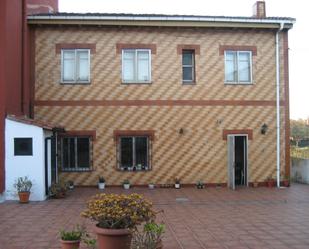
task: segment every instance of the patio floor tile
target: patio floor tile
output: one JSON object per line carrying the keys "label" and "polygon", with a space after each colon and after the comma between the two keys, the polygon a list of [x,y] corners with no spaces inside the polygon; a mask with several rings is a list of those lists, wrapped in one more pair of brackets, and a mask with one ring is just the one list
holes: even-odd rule
{"label": "patio floor tile", "polygon": [[[233,191],[223,188],[210,188],[199,190],[192,188],[183,188],[179,190],[171,189],[161,189],[149,190],[145,188],[133,188],[127,192],[119,188],[108,188],[102,192],[111,193],[131,193],[136,192],[144,195],[153,201],[156,210],[164,210],[158,216],[157,221],[166,223],[166,232],[163,239],[164,249],[276,249],[284,249],[288,248],[297,249],[309,248],[309,186],[296,184],[291,187],[283,189],[255,188],[240,188]],[[0,249],[60,249],[58,233],[61,228],[70,228],[76,224],[85,224],[89,233],[93,232],[93,223],[81,217],[80,213],[85,207],[86,201],[93,195],[102,191],[92,188],[76,188],[64,199],[55,199],[42,202],[32,202],[26,205],[21,205],[16,202],[10,201],[0,204]],[[82,249],[86,248],[83,244]]]}

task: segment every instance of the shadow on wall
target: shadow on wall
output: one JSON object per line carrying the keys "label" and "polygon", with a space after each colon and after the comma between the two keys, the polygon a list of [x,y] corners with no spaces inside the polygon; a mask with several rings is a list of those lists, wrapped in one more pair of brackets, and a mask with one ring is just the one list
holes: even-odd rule
{"label": "shadow on wall", "polygon": [[292,181],[296,182],[309,184],[309,159],[295,158],[293,156],[292,161],[292,173],[291,178],[292,176]]}

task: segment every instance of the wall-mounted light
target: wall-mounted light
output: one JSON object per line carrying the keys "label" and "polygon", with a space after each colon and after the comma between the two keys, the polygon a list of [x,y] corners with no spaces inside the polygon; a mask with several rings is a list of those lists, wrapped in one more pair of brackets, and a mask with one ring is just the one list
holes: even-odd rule
{"label": "wall-mounted light", "polygon": [[184,132],[184,129],[182,128],[179,129],[179,133],[181,136]]}
{"label": "wall-mounted light", "polygon": [[268,129],[268,128],[267,124],[264,123],[261,127],[261,134],[265,135]]}

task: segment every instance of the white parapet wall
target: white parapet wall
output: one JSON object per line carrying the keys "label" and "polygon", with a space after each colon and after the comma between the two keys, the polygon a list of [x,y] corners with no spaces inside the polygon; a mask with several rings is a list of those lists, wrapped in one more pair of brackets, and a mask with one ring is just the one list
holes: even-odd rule
{"label": "white parapet wall", "polygon": [[[14,183],[18,177],[28,176],[28,178],[32,180],[33,185],[31,190],[30,201],[41,201],[46,199],[45,188],[45,137],[51,133],[46,131],[42,128],[37,126],[14,121],[12,120],[6,119],[5,124],[5,200],[18,200],[18,196],[14,187]],[[32,138],[32,155],[14,155],[14,138]]]}
{"label": "white parapet wall", "polygon": [[293,158],[292,159],[292,180],[296,181],[297,182],[309,184],[309,159]]}

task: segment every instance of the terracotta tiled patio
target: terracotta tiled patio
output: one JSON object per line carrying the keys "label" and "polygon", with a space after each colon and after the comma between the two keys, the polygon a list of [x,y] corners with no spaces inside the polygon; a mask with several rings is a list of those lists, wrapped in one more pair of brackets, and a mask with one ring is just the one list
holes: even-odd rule
{"label": "terracotta tiled patio", "polygon": [[[164,249],[235,248],[239,249],[246,248],[272,248],[276,249],[291,248],[309,248],[309,185],[294,185],[290,188],[285,189],[251,188],[245,188],[232,191],[225,188],[212,188],[200,190],[192,188],[183,188],[179,190],[171,189],[161,189],[149,190],[145,188],[134,188],[128,191],[117,188],[108,188],[104,192],[126,193],[135,192],[143,194],[153,201],[156,208],[164,210],[164,214],[158,216],[158,221],[164,221],[167,229],[164,238]],[[22,205],[15,202],[7,202],[0,204],[0,249],[39,249],[60,248],[59,239],[57,234],[60,228],[68,228],[77,223],[85,223],[88,229],[92,230],[92,223],[79,215],[83,209],[87,198],[100,191],[94,188],[79,188],[72,191],[66,199],[50,200],[43,202],[33,202],[27,205]]]}

